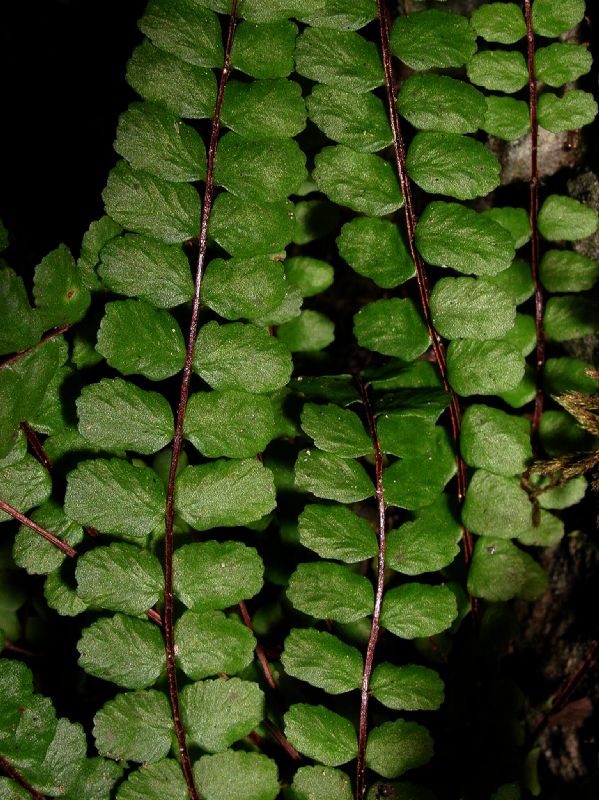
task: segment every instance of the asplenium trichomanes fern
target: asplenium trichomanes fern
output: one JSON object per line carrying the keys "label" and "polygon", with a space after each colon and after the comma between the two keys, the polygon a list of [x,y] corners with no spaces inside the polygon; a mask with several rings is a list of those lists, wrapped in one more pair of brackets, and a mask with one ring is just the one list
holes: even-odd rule
{"label": "asplenium trichomanes fern", "polygon": [[[392,19],[383,0],[151,0],[139,25],[146,38],[128,63],[127,78],[140,97],[120,118],[114,147],[120,157],[104,192],[106,216],[89,227],[77,263],[62,246],[35,270],[32,309],[22,279],[4,267],[0,429],[1,510],[21,522],[7,569],[45,575],[46,605],[65,616],[83,615],[78,662],[86,673],[123,688],[96,712],[92,730],[97,757],[87,759],[81,734],[31,691],[25,671],[4,661],[0,678],[11,701],[0,726],[1,791],[7,796],[190,800],[305,800],[429,796],[428,789],[395,780],[430,761],[434,748],[425,713],[441,707],[451,643],[485,634],[495,601],[536,598],[546,587],[545,575],[525,547],[556,544],[565,531],[557,511],[582,498],[584,478],[552,489],[528,471],[534,451],[552,456],[584,444],[580,430],[565,412],[544,407],[548,395],[571,389],[594,392],[585,364],[544,347],[594,330],[590,299],[572,293],[589,290],[598,276],[595,262],[565,247],[545,249],[539,239],[561,243],[593,234],[597,214],[570,198],[551,194],[538,209],[537,125],[555,132],[588,123],[597,111],[592,96],[573,88],[560,97],[540,88],[572,82],[591,67],[586,47],[561,42],[538,48],[534,36],[557,37],[577,24],[585,10],[582,2],[482,3],[469,20],[439,6]],[[477,131],[511,141],[531,131],[530,208],[494,203],[501,168]],[[19,639],[18,599],[1,619],[9,640]],[[478,795],[517,775],[503,769],[476,784]],[[421,780],[445,791],[434,766]],[[352,325],[357,345],[339,339]],[[543,290],[564,293],[548,300],[544,314]]]}

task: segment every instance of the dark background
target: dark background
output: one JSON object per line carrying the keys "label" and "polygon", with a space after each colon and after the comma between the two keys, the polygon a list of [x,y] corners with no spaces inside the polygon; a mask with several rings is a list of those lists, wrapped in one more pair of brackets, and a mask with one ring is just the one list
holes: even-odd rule
{"label": "dark background", "polygon": [[0,59],[2,123],[2,143],[0,147],[0,215],[9,231],[12,244],[6,260],[21,272],[30,272],[46,253],[63,241],[78,253],[81,237],[91,221],[103,214],[101,195],[110,168],[117,159],[112,146],[119,114],[135,96],[125,81],[125,66],[133,48],[143,38],[135,25],[146,4],[145,0],[3,0],[0,4]]}

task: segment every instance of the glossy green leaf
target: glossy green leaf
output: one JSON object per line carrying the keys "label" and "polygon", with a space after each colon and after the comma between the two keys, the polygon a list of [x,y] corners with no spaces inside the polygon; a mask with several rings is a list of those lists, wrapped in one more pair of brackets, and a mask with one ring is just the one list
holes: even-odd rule
{"label": "glossy green leaf", "polygon": [[274,22],[258,24],[250,21],[242,22],[236,30],[231,57],[233,67],[255,78],[270,78],[285,77],[294,70],[294,63],[293,55],[298,28],[296,24],[286,18]]}
{"label": "glossy green leaf", "polygon": [[514,260],[509,268],[493,276],[485,276],[481,279],[491,284],[510,296],[514,305],[519,305],[525,301],[534,294],[534,287],[531,274],[531,268],[528,263],[519,259]]}
{"label": "glossy green leaf", "polygon": [[319,188],[334,202],[371,216],[384,216],[402,207],[403,199],[398,180],[391,164],[373,153],[359,153],[343,145],[325,147],[316,157],[313,177]]}
{"label": "glossy green leaf", "polygon": [[105,286],[115,292],[131,297],[138,297],[160,308],[170,308],[191,300],[193,296],[193,284],[188,259],[181,246],[170,245],[149,237],[131,234],[122,237],[114,238],[102,249],[101,260],[98,272]]}
{"label": "glossy green leaf", "polygon": [[202,454],[210,458],[225,456],[233,458],[246,458],[251,457],[264,450],[266,446],[278,433],[277,404],[274,398],[232,389],[225,389],[209,392],[201,392],[192,395],[189,402],[184,423],[185,435]]}
{"label": "glossy green leaf", "polygon": [[[16,535],[13,550],[13,557],[16,564],[31,574],[46,574],[58,568],[66,557],[57,547],[23,524]],[[81,527],[67,518],[60,505],[51,500],[30,514],[30,518],[39,525],[49,531],[71,547],[78,545],[83,538],[83,531]]]}
{"label": "glossy green leaf", "polygon": [[450,343],[448,350],[448,370],[450,384],[461,397],[476,394],[495,394],[513,389],[517,386],[524,374],[524,360],[520,352],[511,345],[503,342],[499,339],[480,342],[473,340],[456,340]]}
{"label": "glossy green leaf", "polygon": [[188,610],[177,621],[175,629],[175,644],[177,651],[177,662],[179,666],[188,677],[197,680],[222,673],[234,675],[249,665],[253,660],[256,641],[251,631],[241,622],[233,618],[226,617],[224,613],[215,610],[201,613]]}
{"label": "glossy green leaf", "polygon": [[[497,207],[491,208],[483,212],[483,215],[493,220],[509,231],[512,235],[515,248],[519,249],[531,239],[531,227],[528,213],[524,208],[506,207]],[[512,284],[517,280],[522,281],[521,275],[511,275],[509,279],[505,278],[507,283]],[[494,281],[498,286],[501,279],[497,276]],[[514,294],[514,291],[509,291],[507,287],[502,287],[510,294]],[[522,262],[514,262],[520,265],[523,272]],[[524,301],[516,299],[517,304]],[[530,274],[530,269],[527,264],[527,270]],[[516,268],[511,271],[516,272]],[[505,273],[500,273],[500,275],[505,275]],[[508,269],[512,269],[513,265]]]}
{"label": "glossy green leaf", "polygon": [[460,199],[471,199],[488,194],[499,185],[499,162],[483,144],[469,137],[451,133],[439,132],[421,132],[416,134],[408,150],[406,164],[409,175],[418,186],[427,192],[447,195]]}
{"label": "glossy green leaf", "polygon": [[586,492],[587,486],[587,482],[584,476],[579,476],[569,480],[562,486],[557,486],[538,495],[539,505],[545,509],[560,509],[567,508],[581,501]]}
{"label": "glossy green leaf", "polygon": [[383,477],[386,504],[412,510],[429,505],[436,499],[455,472],[455,458],[446,430],[437,428],[434,446],[426,455],[416,454],[398,460],[384,470]]}
{"label": "glossy green leaf", "polygon": [[444,278],[436,283],[430,296],[430,305],[434,327],[441,335],[449,339],[464,338],[483,340],[496,338],[503,335],[515,324],[516,311],[510,297],[501,290],[486,283],[472,278]]}
{"label": "glossy green leaf", "polygon": [[547,579],[542,569],[531,556],[523,551],[509,540],[484,536],[477,540],[468,576],[468,590],[473,595],[493,602],[510,600],[517,597],[527,600],[535,600],[547,587]]}
{"label": "glossy green leaf", "polygon": [[332,634],[311,629],[293,629],[285,641],[281,660],[287,674],[320,688],[330,694],[341,694],[359,688],[362,682],[363,660],[359,650],[343,642]]}
{"label": "glossy green leaf", "polygon": [[65,324],[71,324],[78,321],[83,317],[91,302],[90,292],[83,284],[76,267],[75,261],[66,245],[61,245],[46,256],[35,269],[33,294],[41,315],[43,326],[47,328]]}
{"label": "glossy green leaf", "polygon": [[545,510],[541,510],[538,519],[533,520],[533,522],[527,530],[520,533],[518,537],[519,542],[527,546],[553,547],[559,543],[563,537],[565,532],[565,526],[563,521],[554,515]]}
{"label": "glossy green leaf", "polygon": [[534,317],[530,315],[518,313],[513,327],[498,340],[509,345],[520,352],[524,356],[528,355],[536,348],[536,326]]}
{"label": "glossy green leaf", "polygon": [[166,670],[166,659],[163,638],[160,630],[154,623],[117,613],[114,617],[102,618],[83,630],[82,636],[77,645],[80,655],[78,663],[87,673],[127,688],[136,689],[151,687]]}
{"label": "glossy green leaf", "polygon": [[[298,82],[282,79],[272,80],[257,80],[250,83],[244,83],[240,81],[230,81],[227,86],[222,113],[223,123],[238,134],[251,139],[271,139],[293,137],[302,131],[306,124],[306,109]],[[269,58],[262,63],[271,63],[273,42],[268,45]],[[246,24],[244,22],[237,30],[235,41]]]}
{"label": "glossy green leaf", "polygon": [[[285,346],[275,337],[270,336],[266,329],[240,323],[232,323],[221,325],[213,321],[202,327],[197,339],[194,360],[194,368],[207,383],[215,389],[232,389],[258,393],[274,391],[286,385],[292,370],[291,355]],[[250,363],[252,370],[247,370]]]}
{"label": "glossy green leaf", "polygon": [[257,141],[251,141],[231,131],[219,141],[215,166],[215,182],[239,197],[269,202],[283,200],[296,191],[307,177],[305,166],[305,156],[294,139],[261,139]]}
{"label": "glossy green leaf", "polygon": [[526,35],[526,25],[521,8],[514,3],[498,2],[493,2],[475,9],[471,17],[471,24],[479,36],[487,41],[505,44],[513,44]]}
{"label": "glossy green leaf", "polygon": [[414,70],[426,70],[434,68],[462,67],[476,51],[476,34],[464,16],[443,10],[432,9],[399,16],[395,21],[391,34],[391,47],[393,54]]}
{"label": "glossy green leaf", "polygon": [[187,786],[180,765],[173,759],[165,759],[154,763],[145,765],[141,768],[130,773],[126,781],[120,785],[117,795],[117,800],[187,800]]}
{"label": "glossy green leaf", "polygon": [[568,391],[576,391],[591,394],[596,390],[597,381],[587,374],[593,370],[593,366],[589,363],[576,358],[568,357],[550,358],[545,362],[544,377],[544,383],[545,391],[550,394],[561,394]]}
{"label": "glossy green leaf", "polygon": [[527,494],[520,486],[520,481],[516,478],[501,476],[479,469],[474,474],[471,480],[463,508],[462,517],[465,526],[471,531],[481,536],[491,536],[506,539],[517,537],[519,533],[528,529],[532,520],[532,506]]}
{"label": "glossy green leaf", "polygon": [[545,253],[540,263],[540,275],[543,286],[550,292],[578,292],[587,290],[593,287],[599,277],[599,263],[594,259],[573,251],[552,249]]}
{"label": "glossy green leaf", "polygon": [[[73,406],[73,397],[77,390],[80,380],[78,380],[72,367],[60,367],[55,372],[45,388],[41,402],[36,402],[36,411],[27,415],[30,426],[38,433],[55,434],[63,430],[75,416]],[[22,403],[23,407],[30,403]],[[35,377],[32,375],[32,385]],[[21,361],[20,366],[24,366]]]}
{"label": "glossy green leaf", "polygon": [[313,352],[323,349],[334,341],[334,323],[326,316],[318,312],[310,310],[303,310],[299,316],[279,326],[277,333],[277,337],[286,347],[290,352]]}
{"label": "glossy green leaf", "polygon": [[535,54],[535,72],[537,79],[553,87],[560,87],[564,84],[572,82],[589,71],[592,65],[592,56],[586,45],[559,42],[537,50]]}
{"label": "glossy green leaf", "polygon": [[230,745],[246,736],[261,723],[264,715],[264,696],[257,684],[237,678],[226,679],[221,678],[194,683],[186,686],[180,692],[183,723],[188,734],[190,741],[209,753],[224,752]]}
{"label": "glossy green leaf", "polygon": [[100,459],[82,461],[67,477],[67,487],[64,505],[65,512],[70,519],[105,533],[142,537],[152,532],[163,520],[165,499],[164,490],[156,474],[145,466],[136,466],[122,459],[115,458],[110,460]]}
{"label": "glossy green leaf", "polygon": [[[40,505],[49,499],[52,489],[52,481],[47,471],[34,457],[27,455],[24,459],[0,470],[1,500],[23,513],[27,513],[30,509]],[[0,510],[0,522],[6,521],[12,518],[4,512]]]}
{"label": "glossy green leaf", "polygon": [[123,766],[101,757],[94,757],[87,759],[75,780],[73,788],[64,796],[66,800],[76,800],[80,797],[84,797],[90,800],[108,800],[114,785],[123,775]]}
{"label": "glossy green leaf", "polygon": [[[57,390],[64,375],[72,372],[59,368],[64,359],[65,341],[61,338],[50,340],[40,344],[2,368],[2,375],[9,394],[7,411],[10,418],[15,411],[16,421],[28,421],[33,425],[34,418],[41,414],[41,407],[45,405],[53,390]],[[13,385],[12,376],[17,378],[19,382]],[[57,405],[60,400],[56,397]]]}
{"label": "glossy green leaf", "polygon": [[511,408],[520,408],[533,400],[536,393],[536,388],[534,371],[530,364],[525,364],[525,369],[523,378],[514,389],[505,391],[499,393],[499,397],[507,403]]}
{"label": "glossy green leaf", "polygon": [[232,256],[251,257],[262,254],[278,253],[292,240],[294,233],[294,217],[292,204],[288,202],[259,203],[239,198],[230,193],[223,193],[215,199],[210,222],[210,236]]}
{"label": "glossy green leaf", "polygon": [[592,94],[576,89],[567,92],[561,97],[548,92],[543,93],[539,99],[538,110],[539,124],[547,130],[554,132],[573,130],[589,124],[596,118],[598,107]]}
{"label": "glossy green leaf", "polygon": [[301,419],[302,429],[313,439],[316,446],[321,450],[335,454],[345,458],[355,458],[372,453],[373,445],[359,417],[352,411],[348,409],[343,409],[334,404],[323,405],[311,403],[307,403],[303,409]]}
{"label": "glossy green leaf", "polygon": [[377,16],[377,9],[375,0],[319,0],[317,7],[313,13],[302,14],[301,20],[314,27],[324,27],[342,30],[355,30],[363,27]]}
{"label": "glossy green leaf", "polygon": [[175,115],[157,106],[147,103],[134,103],[120,116],[114,146],[116,151],[131,164],[133,169],[146,171],[168,181],[177,182],[191,182],[205,178],[206,155],[204,143],[198,133],[190,126],[185,124]]}
{"label": "glossy green leaf", "polygon": [[433,757],[433,741],[427,728],[414,722],[399,719],[394,721],[384,723],[371,731],[368,737],[366,752],[366,765],[385,778],[393,778],[398,777],[407,771],[424,765]]}
{"label": "glossy green leaf", "polygon": [[329,138],[360,152],[376,152],[393,143],[386,110],[382,101],[371,93],[357,94],[350,92],[342,91],[334,87],[320,84],[315,86],[306,101],[310,117]]}
{"label": "glossy green leaf", "polygon": [[160,600],[163,590],[164,579],[161,564],[155,555],[134,545],[123,543],[114,543],[106,547],[97,547],[81,556],[77,561],[76,574],[78,596],[89,606],[136,615],[142,615]]}
{"label": "glossy green leaf", "polygon": [[551,409],[543,413],[539,428],[540,438],[544,449],[548,455],[555,457],[579,452],[590,449],[593,445],[593,439],[588,432],[581,427],[575,418],[565,411]]}
{"label": "glossy green leaf", "polygon": [[540,210],[538,219],[539,231],[544,238],[550,241],[582,239],[592,235],[597,229],[598,220],[596,211],[572,198],[560,195],[550,195],[543,204]]}
{"label": "glossy green leaf", "polygon": [[530,438],[530,422],[524,418],[510,415],[500,410],[483,405],[474,404],[468,407],[463,417],[460,442],[461,452],[467,464],[500,475],[508,476],[519,475],[523,473],[532,457]]}
{"label": "glossy green leaf", "polygon": [[354,333],[360,345],[385,355],[395,356],[407,361],[412,360],[425,351],[430,342],[427,328],[411,299],[392,298],[387,300],[378,300],[362,308],[354,318]]}
{"label": "glossy green leaf", "polygon": [[371,690],[374,697],[385,706],[394,710],[416,711],[421,710],[437,710],[444,701],[444,684],[437,672],[426,667],[411,664],[400,666],[396,666],[387,662],[383,662],[374,669],[371,680]]}
{"label": "glossy green leaf", "polygon": [[459,544],[462,534],[461,527],[449,504],[447,495],[442,494],[434,503],[417,511],[414,519],[389,532],[387,538],[386,562],[387,566],[405,575],[417,575],[427,572],[435,572],[451,564],[459,551]]}
{"label": "glossy green leaf", "polygon": [[557,5],[551,0],[534,0],[532,8],[532,18],[534,31],[540,35],[548,37],[556,37],[574,27],[584,17],[585,5],[584,0],[563,0]]}
{"label": "glossy green leaf", "polygon": [[299,290],[303,297],[310,297],[325,291],[332,285],[334,278],[334,270],[331,265],[321,260],[307,256],[295,256],[285,260],[284,265],[285,275],[290,285]]}
{"label": "glossy green leaf", "polygon": [[434,420],[431,415],[423,414],[421,410],[408,408],[382,414],[378,417],[377,424],[380,445],[383,452],[402,457],[408,457],[418,455],[427,456],[435,444],[435,429]]}
{"label": "glossy green leaf", "polygon": [[279,793],[278,772],[276,762],[262,754],[228,750],[221,753],[202,756],[194,766],[194,777],[201,796],[205,800],[257,800],[275,800]]}
{"label": "glossy green leaf", "polygon": [[540,422],[539,431],[542,446],[549,456],[558,456],[582,451],[588,449],[592,446],[593,441],[587,432],[583,430],[574,418],[564,411],[551,409],[544,412]]}
{"label": "glossy green leaf", "polygon": [[[302,313],[301,308],[303,299],[300,291],[288,284],[285,289],[285,294],[280,304],[270,312],[255,323],[265,327],[279,327],[289,322],[292,322],[298,319]],[[309,317],[312,317],[312,321],[319,320],[326,320],[332,332],[332,323],[323,315],[317,312],[310,312]],[[309,334],[311,325],[300,326],[300,330],[303,329],[304,334]],[[317,329],[320,327],[317,323],[314,327]],[[300,340],[304,337],[300,335]],[[298,349],[302,349],[300,345]]]}
{"label": "glossy green leaf", "polygon": [[429,204],[424,211],[416,228],[416,245],[426,261],[435,266],[449,267],[468,274],[487,275],[495,275],[510,266],[513,260],[515,251],[511,234],[495,221],[459,204],[436,201]]}
{"label": "glossy green leaf", "polygon": [[298,610],[321,619],[330,619],[342,623],[354,622],[372,613],[374,599],[372,585],[366,578],[351,571],[348,567],[332,562],[300,563],[291,578],[287,590],[287,596],[292,605]]}
{"label": "glossy green leaf", "polygon": [[[240,14],[247,19],[257,22],[261,22],[284,19],[292,16],[302,20],[304,15],[317,12],[323,0],[242,0],[240,7]],[[229,12],[228,0],[209,0],[213,8],[218,1],[220,12],[225,13]]]}
{"label": "glossy green leaf", "polygon": [[161,394],[141,389],[131,382],[117,378],[104,379],[98,383],[84,387],[77,401],[77,409],[79,420],[78,429],[85,439],[100,449],[131,450],[144,454],[154,453],[169,444],[172,438],[174,429],[173,414],[167,401]]}
{"label": "glossy green leaf", "polygon": [[82,613],[87,609],[87,605],[78,597],[75,590],[63,577],[60,570],[56,570],[48,575],[44,584],[44,597],[49,607],[56,611],[61,616],[73,617]]}
{"label": "glossy green leaf", "polygon": [[337,240],[340,255],[359,274],[370,278],[382,288],[392,288],[404,282],[414,275],[414,265],[397,226],[387,220],[364,217],[358,217],[345,224]]}
{"label": "glossy green leaf", "polygon": [[375,44],[364,39],[360,34],[350,31],[344,31],[321,28],[308,28],[298,37],[295,55],[297,73],[314,81],[354,93],[365,93],[383,84],[384,80],[383,70],[378,50]]}
{"label": "glossy green leaf", "polygon": [[417,73],[407,78],[402,85],[397,98],[398,110],[417,129],[427,131],[444,131],[455,134],[472,133],[478,130],[482,125],[486,109],[486,103],[484,95],[474,87],[462,81],[446,76],[423,73]]}
{"label": "glossy green leaf", "polygon": [[337,766],[352,760],[357,754],[357,738],[352,722],[320,705],[315,706],[301,703],[293,705],[285,715],[285,734],[292,745],[305,755],[328,766]]}
{"label": "glossy green leaf", "polygon": [[31,308],[22,278],[8,267],[0,268],[0,353],[6,354],[25,349],[35,344],[39,339],[43,331],[42,321],[39,315]]}
{"label": "glossy green leaf", "polygon": [[191,3],[186,0],[150,0],[138,25],[141,31],[158,47],[189,63],[206,67],[221,67],[224,58],[220,26],[216,15],[198,3]]}
{"label": "glossy green leaf", "polygon": [[318,497],[335,500],[345,503],[357,502],[373,495],[374,489],[372,482],[362,465],[352,459],[342,458],[336,455],[313,449],[300,451],[297,460],[295,470],[295,479],[297,487],[304,491],[311,492]]}
{"label": "glossy green leaf", "polygon": [[87,743],[84,731],[81,725],[69,722],[65,717],[58,720],[53,737],[41,761],[37,764],[29,762],[25,772],[28,779],[41,791],[52,796],[64,796],[69,797],[70,793],[76,786],[78,778],[86,762]]}
{"label": "glossy green leaf", "polygon": [[136,761],[142,763],[158,761],[166,756],[170,750],[173,731],[171,712],[167,697],[161,692],[154,690],[120,693],[114,699],[107,702],[95,716],[93,732],[97,749],[100,754],[118,760]]}
{"label": "glossy green leaf", "polygon": [[254,596],[262,588],[263,564],[255,549],[234,541],[220,543],[212,540],[185,545],[176,549],[173,557],[174,571],[174,590],[176,595],[187,607],[199,611],[204,611],[229,607]]}
{"label": "glossy green leaf", "polygon": [[434,636],[450,627],[457,615],[456,597],[446,585],[433,586],[412,582],[400,586],[387,591],[384,597],[381,618],[381,625],[402,639],[410,639]]}
{"label": "glossy green leaf", "polygon": [[266,255],[253,258],[215,259],[209,263],[204,276],[202,286],[202,301],[225,319],[234,320],[242,318],[258,320],[267,315],[279,306],[285,296],[287,284],[283,268],[280,262]]}
{"label": "glossy green leaf", "polygon": [[492,91],[499,91],[511,94],[516,92],[523,88],[528,82],[528,70],[523,56],[520,52],[505,50],[487,50],[476,53],[467,64],[467,74],[471,82]]}
{"label": "glossy green leaf", "polygon": [[210,118],[214,110],[216,99],[216,80],[214,72],[210,69],[195,66],[169,54],[145,41],[135,49],[127,67],[127,81],[144,99],[161,105],[178,116],[188,119]]}
{"label": "glossy green leaf", "polygon": [[325,797],[329,800],[352,800],[352,789],[350,779],[343,771],[327,767],[317,766],[303,766],[295,773],[293,781],[288,790],[289,800],[320,800]]}
{"label": "glossy green leaf", "polygon": [[530,126],[528,105],[524,101],[505,96],[490,95],[486,98],[487,102],[487,108],[484,120],[481,126],[486,132],[494,136],[507,141],[512,141],[521,137],[528,133]]}
{"label": "glossy green leaf", "polygon": [[343,506],[313,504],[307,506],[299,518],[298,530],[300,542],[324,558],[336,559],[349,563],[353,563],[374,557],[377,552],[377,543],[375,534],[370,524],[364,519]]}
{"label": "glossy green leaf", "polygon": [[[1,435],[0,440],[4,448],[6,455],[0,458],[0,469],[14,464],[24,459],[27,452],[27,441],[24,433],[22,429],[18,427],[15,419],[13,424],[6,428],[0,428]],[[5,397],[2,391],[2,383],[0,383],[0,402],[4,401]],[[8,371],[5,370],[1,375],[9,375]],[[0,417],[0,426],[2,423],[2,417]]]}
{"label": "glossy green leaf", "polygon": [[555,341],[566,341],[590,335],[599,329],[599,321],[597,314],[596,303],[590,298],[573,295],[552,296],[547,303],[543,322],[546,336]]}
{"label": "glossy green leaf", "polygon": [[179,243],[196,236],[199,228],[200,216],[200,200],[195,188],[187,184],[175,184],[144,172],[135,172],[123,161],[119,161],[109,175],[107,185],[102,194],[107,213],[125,228],[135,232],[148,235],[168,243]]}

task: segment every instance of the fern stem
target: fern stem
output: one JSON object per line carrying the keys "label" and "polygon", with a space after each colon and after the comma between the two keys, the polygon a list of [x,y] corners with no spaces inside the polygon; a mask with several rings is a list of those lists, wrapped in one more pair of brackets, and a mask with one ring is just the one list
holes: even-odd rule
{"label": "fern stem", "polygon": [[[276,689],[277,687],[265,653],[264,649],[260,643],[256,642],[255,652],[264,674],[266,681],[271,689]],[[244,601],[240,601],[239,606],[244,623],[249,630],[253,632],[253,628],[252,621]]]}
{"label": "fern stem", "polygon": [[70,557],[77,557],[77,552],[71,547],[62,541],[53,534],[39,525],[16,509],[4,502],[0,500],[0,509],[21,523],[37,533],[55,546],[65,554]]}
{"label": "fern stem", "polygon": [[212,118],[210,139],[207,156],[207,169],[201,215],[194,293],[185,362],[183,370],[168,480],[165,519],[165,550],[164,565],[165,569],[164,624],[168,686],[174,727],[179,749],[181,765],[186,782],[190,800],[199,800],[199,795],[195,786],[184,727],[181,718],[176,669],[174,630],[173,557],[174,543],[174,503],[175,481],[183,443],[183,426],[188,401],[194,351],[198,328],[201,289],[208,239],[208,227],[214,196],[214,167],[221,125],[221,114],[225,90],[230,73],[231,52],[237,19],[237,0],[232,0],[223,65],[220,77],[215,107]]}
{"label": "fern stem", "polygon": [[538,149],[537,90],[534,59],[535,51],[535,41],[532,21],[531,0],[524,0],[524,8],[527,32],[527,55],[529,78],[529,104],[531,135],[530,168],[530,208],[529,213],[531,232],[531,269],[535,295],[536,359],[536,388],[532,430],[532,436],[536,438],[543,410],[544,401],[543,384],[543,377],[545,358],[545,336],[543,327],[544,305],[543,293],[539,275],[539,243],[538,220],[539,198]]}
{"label": "fern stem", "polygon": [[0,771],[4,772],[7,776],[29,793],[34,800],[45,800],[44,795],[40,794],[12,765],[9,761],[2,756],[0,756]]}
{"label": "fern stem", "polygon": [[[450,412],[453,438],[456,446],[458,500],[461,506],[465,498],[467,487],[466,467],[459,450],[459,438],[461,426],[461,413],[459,401],[448,380],[446,352],[443,340],[434,328],[430,308],[430,286],[424,262],[416,246],[415,235],[417,220],[410,181],[406,168],[406,152],[404,139],[395,100],[395,78],[389,40],[390,19],[385,0],[377,0],[382,56],[389,115],[393,138],[393,144],[396,167],[404,200],[405,219],[410,251],[415,267],[422,311],[432,345],[433,351],[445,390],[450,395]],[[472,554],[472,537],[468,530],[464,528],[464,550],[466,562],[469,562]]]}
{"label": "fern stem", "polygon": [[25,420],[20,426],[25,434],[29,444],[33,451],[35,456],[41,465],[49,472],[52,470],[52,463],[45,451],[36,433]]}
{"label": "fern stem", "polygon": [[365,794],[366,788],[364,777],[366,766],[365,762],[368,726],[368,712],[370,693],[370,682],[374,660],[374,656],[380,630],[380,620],[384,590],[386,543],[386,512],[383,481],[383,455],[378,436],[375,419],[367,388],[362,378],[356,375],[356,380],[364,409],[369,433],[372,441],[375,458],[376,495],[378,515],[378,539],[377,580],[371,628],[366,654],[361,689],[360,715],[356,781],[356,800],[362,800]]}
{"label": "fern stem", "polygon": [[158,611],[153,608],[151,608],[146,611],[146,615],[148,619],[156,624],[157,626],[162,627],[163,623],[162,619]]}
{"label": "fern stem", "polygon": [[19,360],[44,343],[61,335],[68,331],[74,325],[70,324],[65,324],[47,332],[41,337],[40,342],[30,347],[12,354],[10,356],[0,363],[0,369],[9,365]]}
{"label": "fern stem", "polygon": [[269,720],[265,719],[263,722],[264,727],[267,729],[273,738],[283,749],[290,758],[294,761],[299,762],[303,760],[301,755],[288,740],[282,731]]}

